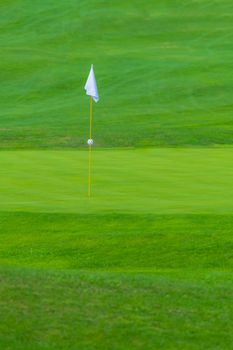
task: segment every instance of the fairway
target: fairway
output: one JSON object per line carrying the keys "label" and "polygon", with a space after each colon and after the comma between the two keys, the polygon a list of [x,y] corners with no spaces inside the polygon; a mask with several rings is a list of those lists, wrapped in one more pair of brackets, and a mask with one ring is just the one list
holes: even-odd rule
{"label": "fairway", "polygon": [[[231,0],[214,1],[206,0],[123,0],[66,0],[1,0],[0,9],[1,82],[0,87],[0,350],[233,350],[233,129],[232,106],[233,4]],[[100,100],[93,104],[93,137],[91,198],[88,197],[88,179],[89,97],[83,89],[92,63],[94,67]]]}
{"label": "fairway", "polygon": [[0,291],[2,296],[1,305],[1,344],[2,348],[18,349],[28,350],[35,349],[53,350],[58,349],[86,350],[107,349],[122,350],[145,349],[152,350],[156,348],[163,349],[232,349],[232,335],[231,330],[233,309],[232,304],[232,277],[230,273],[209,272],[189,275],[182,273],[170,273],[165,271],[155,274],[127,273],[80,273],[72,271],[50,271],[14,269],[1,268],[1,280]]}
{"label": "fairway", "polygon": [[233,33],[232,20],[233,4],[231,0],[212,1],[208,0],[136,0],[132,3],[128,0],[97,1],[77,0],[60,1],[54,0],[1,0],[0,20],[4,29],[1,35],[1,57],[0,66],[1,76],[0,95],[0,148],[62,148],[85,147],[88,133],[88,103],[83,89],[91,63],[95,63],[97,80],[100,88],[101,101],[96,109],[94,127],[95,143],[96,147],[115,147],[188,146],[209,146],[219,144],[233,144],[232,97],[232,43]]}

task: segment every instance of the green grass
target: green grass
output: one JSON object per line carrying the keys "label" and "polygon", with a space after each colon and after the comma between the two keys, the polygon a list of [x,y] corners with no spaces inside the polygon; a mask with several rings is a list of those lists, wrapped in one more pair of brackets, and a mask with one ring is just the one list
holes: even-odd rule
{"label": "green grass", "polygon": [[216,214],[233,212],[233,190],[232,186],[233,168],[232,162],[233,156],[233,148],[211,149],[179,149],[116,150],[100,150],[93,153],[93,197],[89,200],[87,196],[87,177],[88,153],[83,151],[8,151],[0,153],[1,172],[0,179],[2,187],[0,195],[0,210],[19,210],[39,212],[98,213],[120,212],[127,213],[202,213]]}
{"label": "green grass", "polygon": [[93,153],[93,198],[87,199],[87,151],[8,151],[0,153],[2,190],[0,197],[0,270],[1,288],[0,344],[3,349],[17,350],[38,349],[155,349],[231,349],[232,303],[233,290],[232,277],[233,219],[232,182],[232,148],[204,149],[175,149],[100,150]]}
{"label": "green grass", "polygon": [[[233,308],[232,250],[233,246],[233,185],[232,55],[233,51],[232,0],[217,1],[203,0],[114,1],[1,0],[0,11],[1,84],[0,89],[0,350],[233,350]],[[84,148],[89,134],[89,101],[83,89],[91,63],[94,63],[101,99],[94,107],[94,137],[92,198],[87,199],[87,152]]]}
{"label": "green grass", "polygon": [[114,214],[102,215],[55,214],[45,213],[9,213],[0,213],[1,222],[0,251],[0,264],[29,267],[49,268],[82,269],[94,271],[150,272],[165,269],[187,269],[192,271],[204,269],[220,269],[227,270],[233,268],[232,252],[233,244],[232,233],[233,215],[227,215],[157,215]]}
{"label": "green grass", "polygon": [[1,0],[0,20],[2,25],[1,39],[0,134],[0,148],[76,147],[85,145],[88,133],[88,102],[83,89],[91,63],[95,64],[101,99],[94,111],[94,136],[97,146],[107,147],[120,146],[163,146],[233,144],[232,101],[232,40],[233,36],[232,15],[233,6],[231,0],[214,1],[207,0],[199,1],[172,0],[146,1],[138,0],[133,2],[128,0],[101,1],[71,0],[66,1],[48,0]]}
{"label": "green grass", "polygon": [[109,349],[120,350],[143,349],[154,350],[155,348],[167,350],[185,349],[189,350],[216,349],[227,350],[232,349],[232,334],[231,330],[233,310],[232,305],[233,284],[231,274],[214,272],[198,273],[194,275],[164,272],[155,274],[109,273],[82,273],[75,271],[48,271],[8,269],[1,268],[1,313],[0,317],[1,345],[2,349],[47,350],[68,349],[77,350]]}

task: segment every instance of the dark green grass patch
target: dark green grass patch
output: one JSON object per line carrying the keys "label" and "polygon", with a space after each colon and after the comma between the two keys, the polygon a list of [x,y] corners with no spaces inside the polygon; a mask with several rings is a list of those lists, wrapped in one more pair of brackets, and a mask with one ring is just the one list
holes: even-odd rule
{"label": "dark green grass patch", "polygon": [[196,269],[208,268],[223,269],[233,268],[232,252],[233,246],[232,236],[233,232],[233,217],[229,215],[147,215],[126,215],[122,214],[104,215],[47,214],[17,213],[0,213],[0,263],[8,265],[80,269],[126,271],[151,271],[159,269],[171,269],[175,268]]}
{"label": "dark green grass patch", "polygon": [[73,271],[43,271],[24,269],[0,268],[0,305],[1,309],[0,318],[0,349],[21,350],[127,350],[181,349],[194,350],[211,350],[215,349],[228,350],[232,349],[233,338],[232,334],[233,310],[232,304],[233,290],[233,282],[230,274],[210,272],[200,273],[198,277],[191,274],[167,273],[148,274],[114,273],[80,273]]}

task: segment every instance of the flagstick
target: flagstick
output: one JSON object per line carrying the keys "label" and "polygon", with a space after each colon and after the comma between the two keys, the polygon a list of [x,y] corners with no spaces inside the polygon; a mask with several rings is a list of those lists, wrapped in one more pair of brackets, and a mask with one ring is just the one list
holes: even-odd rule
{"label": "flagstick", "polygon": [[[93,145],[89,144],[89,159],[88,176],[88,196],[90,199],[91,195],[91,162],[92,158],[91,157],[92,146]],[[92,125],[93,109],[93,103],[92,96],[90,96],[90,141],[92,138]]]}

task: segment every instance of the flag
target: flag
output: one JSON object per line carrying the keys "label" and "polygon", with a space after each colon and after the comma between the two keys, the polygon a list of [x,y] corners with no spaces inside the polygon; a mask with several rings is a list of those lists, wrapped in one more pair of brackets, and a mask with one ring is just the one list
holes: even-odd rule
{"label": "flag", "polygon": [[99,100],[99,96],[96,82],[94,72],[93,65],[91,65],[91,69],[86,83],[85,86],[86,94],[92,97],[95,102],[98,102]]}

